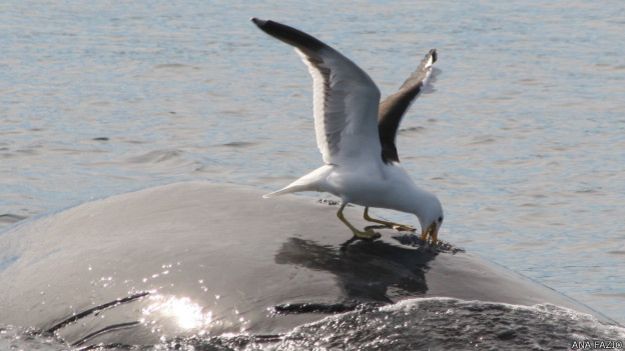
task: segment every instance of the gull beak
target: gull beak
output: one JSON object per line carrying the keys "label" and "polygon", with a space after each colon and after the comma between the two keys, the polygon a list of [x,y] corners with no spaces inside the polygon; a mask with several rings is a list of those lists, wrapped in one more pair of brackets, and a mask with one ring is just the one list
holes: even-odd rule
{"label": "gull beak", "polygon": [[438,227],[435,222],[430,225],[430,226],[422,230],[421,239],[422,240],[426,242],[428,241],[428,238],[432,239],[430,240],[431,244],[435,244],[437,243],[438,231]]}

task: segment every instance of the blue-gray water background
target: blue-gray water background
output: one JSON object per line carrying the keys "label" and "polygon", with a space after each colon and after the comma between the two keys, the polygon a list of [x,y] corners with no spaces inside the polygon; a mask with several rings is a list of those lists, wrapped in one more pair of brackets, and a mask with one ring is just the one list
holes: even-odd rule
{"label": "blue-gray water background", "polygon": [[[625,44],[625,3],[617,1],[531,1],[520,4],[498,2],[380,1],[343,5],[328,1],[267,4],[225,1],[76,2],[72,1],[27,2],[9,0],[0,5],[0,230],[22,217],[31,217],[116,193],[182,180],[202,180],[248,184],[269,190],[278,188],[321,164],[313,136],[311,80],[304,65],[289,47],[263,34],[248,21],[251,16],[278,20],[310,32],[345,53],[370,74],[385,96],[395,91],[431,47],[439,50],[438,74],[433,93],[422,96],[407,114],[398,141],[402,162],[419,184],[439,194],[447,214],[441,237],[557,289],[625,323]],[[416,223],[413,216],[377,211],[387,218]]]}

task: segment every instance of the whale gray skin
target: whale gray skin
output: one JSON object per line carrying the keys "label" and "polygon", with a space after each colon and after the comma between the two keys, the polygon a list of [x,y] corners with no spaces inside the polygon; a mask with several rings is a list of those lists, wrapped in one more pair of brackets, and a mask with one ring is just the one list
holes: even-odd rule
{"label": "whale gray skin", "polygon": [[[59,338],[74,346],[87,346],[99,343],[137,345],[157,343],[160,338],[245,332],[255,335],[277,335],[303,323],[319,320],[328,314],[347,311],[364,304],[387,304],[408,298],[441,296],[526,305],[546,302],[592,314],[609,324],[614,321],[569,298],[506,269],[462,251],[422,247],[415,237],[381,229],[382,240],[345,242],[350,236],[335,216],[335,209],[310,198],[293,196],[270,200],[261,199],[262,191],[239,186],[191,182],[173,184],[115,196],[83,204],[65,211],[18,225],[0,235],[0,323],[32,327],[55,333]],[[346,216],[361,228],[369,223],[360,219],[360,210],[346,208]]]}

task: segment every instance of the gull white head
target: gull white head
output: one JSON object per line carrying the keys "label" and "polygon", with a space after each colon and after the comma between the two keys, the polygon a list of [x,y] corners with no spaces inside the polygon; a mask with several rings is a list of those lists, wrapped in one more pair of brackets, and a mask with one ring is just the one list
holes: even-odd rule
{"label": "gull white head", "polygon": [[428,241],[428,237],[434,245],[437,241],[438,233],[443,222],[444,216],[442,206],[438,198],[434,194],[424,191],[419,194],[417,200],[418,202],[413,213],[418,217],[422,231],[421,236],[421,240]]}

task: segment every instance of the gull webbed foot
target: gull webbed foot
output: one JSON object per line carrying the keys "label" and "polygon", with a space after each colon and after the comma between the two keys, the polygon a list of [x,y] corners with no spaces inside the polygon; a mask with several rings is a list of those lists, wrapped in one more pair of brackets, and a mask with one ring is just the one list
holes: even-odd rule
{"label": "gull webbed foot", "polygon": [[362,240],[374,240],[380,238],[381,236],[382,235],[377,232],[376,233],[373,229],[367,228],[366,227],[364,231],[354,230],[353,231],[354,237],[355,237]]}
{"label": "gull webbed foot", "polygon": [[355,238],[365,240],[373,240],[382,236],[379,233],[375,232],[372,227],[368,227],[364,228],[364,231],[360,230],[356,228],[350,223],[346,219],[343,214],[343,210],[348,203],[343,203],[337,213],[337,217],[351,230]]}

